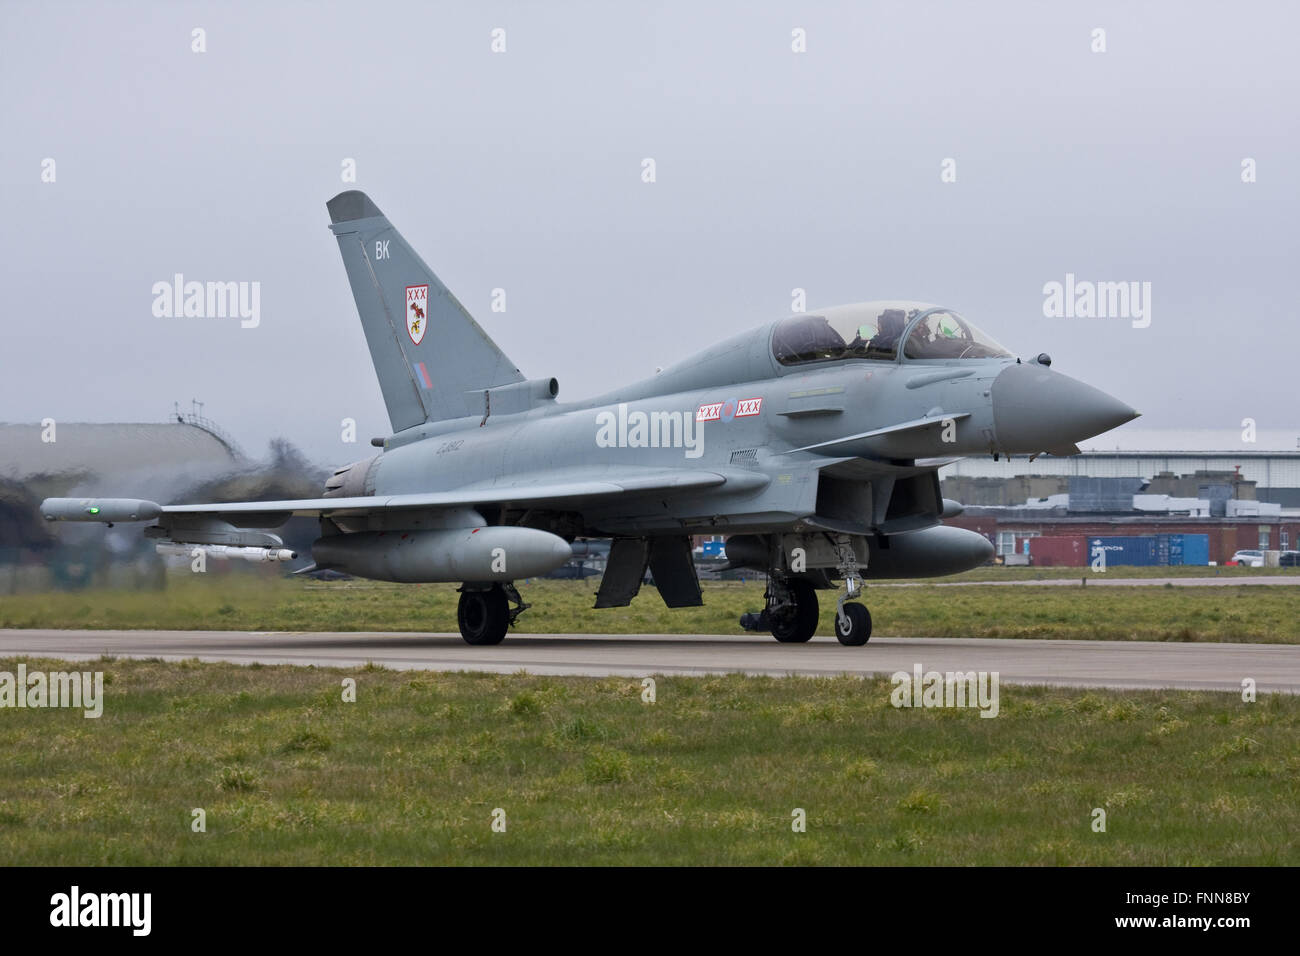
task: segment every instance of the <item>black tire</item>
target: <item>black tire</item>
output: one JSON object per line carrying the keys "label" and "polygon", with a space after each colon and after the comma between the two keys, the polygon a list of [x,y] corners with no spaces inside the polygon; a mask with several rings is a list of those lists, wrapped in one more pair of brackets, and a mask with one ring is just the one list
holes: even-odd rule
{"label": "black tire", "polygon": [[468,644],[476,646],[495,645],[501,643],[505,636],[510,623],[508,600],[500,584],[486,590],[466,590],[461,592],[458,608],[458,622],[461,635]]}
{"label": "black tire", "polygon": [[817,629],[819,618],[819,611],[816,591],[812,584],[800,579],[795,579],[787,583],[795,606],[792,614],[786,615],[779,621],[775,615],[771,616],[771,632],[777,641],[784,643],[800,643],[809,641]]}
{"label": "black tire", "polygon": [[846,603],[843,607],[845,621],[840,619],[840,615],[836,614],[835,623],[835,630],[836,636],[840,643],[846,646],[863,646],[869,641],[872,630],[872,620],[868,609],[864,605],[853,603]]}

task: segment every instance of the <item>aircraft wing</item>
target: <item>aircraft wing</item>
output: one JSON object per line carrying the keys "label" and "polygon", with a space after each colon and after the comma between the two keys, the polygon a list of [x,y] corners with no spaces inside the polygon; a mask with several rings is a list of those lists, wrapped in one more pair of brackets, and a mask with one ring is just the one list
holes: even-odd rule
{"label": "aircraft wing", "polygon": [[316,516],[372,513],[403,509],[432,509],[506,504],[516,507],[573,505],[589,499],[671,493],[715,489],[721,492],[753,491],[769,480],[765,476],[750,472],[721,473],[712,471],[684,472],[680,470],[629,468],[612,469],[596,478],[579,479],[568,473],[538,474],[530,480],[518,480],[468,486],[454,490],[411,494],[280,500],[273,501],[163,505],[137,499],[97,498],[50,498],[42,502],[40,512],[48,521],[121,522],[157,520],[166,525],[168,516],[218,518],[236,527],[275,528],[294,515]]}

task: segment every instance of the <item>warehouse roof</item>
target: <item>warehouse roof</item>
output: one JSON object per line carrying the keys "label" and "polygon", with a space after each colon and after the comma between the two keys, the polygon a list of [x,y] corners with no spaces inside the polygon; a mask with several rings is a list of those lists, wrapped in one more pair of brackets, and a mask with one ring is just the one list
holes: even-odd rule
{"label": "warehouse roof", "polygon": [[0,423],[0,476],[23,483],[40,475],[42,485],[54,484],[81,493],[120,493],[132,482],[137,482],[134,493],[144,493],[149,489],[138,484],[143,479],[147,486],[161,489],[199,477],[209,478],[231,472],[243,462],[237,448],[219,433],[194,424],[176,422],[168,423],[56,423],[52,434],[39,424]]}

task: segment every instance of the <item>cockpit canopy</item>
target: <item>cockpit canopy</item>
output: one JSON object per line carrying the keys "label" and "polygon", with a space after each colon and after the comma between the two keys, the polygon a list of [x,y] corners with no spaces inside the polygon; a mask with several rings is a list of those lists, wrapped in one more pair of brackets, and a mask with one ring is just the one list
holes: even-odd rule
{"label": "cockpit canopy", "polygon": [[780,322],[772,333],[772,350],[779,364],[790,366],[857,358],[896,361],[901,343],[904,357],[910,360],[943,360],[1005,358],[1011,355],[995,341],[953,311],[922,303],[902,301],[882,301],[830,308],[814,314],[796,315]]}

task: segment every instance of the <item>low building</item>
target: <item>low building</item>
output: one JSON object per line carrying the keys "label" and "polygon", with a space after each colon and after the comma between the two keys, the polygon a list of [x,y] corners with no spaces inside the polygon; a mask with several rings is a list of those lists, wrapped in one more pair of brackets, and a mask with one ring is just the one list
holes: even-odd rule
{"label": "low building", "polygon": [[1286,508],[1300,508],[1300,451],[1238,450],[1234,451],[1091,451],[1068,457],[1043,455],[1031,460],[1024,458],[965,458],[943,468],[940,473],[945,496],[973,505],[1008,505],[1067,491],[1069,477],[1106,478],[1136,478],[1149,482],[1147,492],[1178,497],[1199,497],[1198,488],[1204,485],[1229,485],[1233,499],[1252,499],[1279,504]]}
{"label": "low building", "polygon": [[[1227,562],[1237,550],[1288,550],[1300,547],[1300,452],[1259,451],[1087,452],[1069,457],[1041,456],[1033,460],[962,459],[940,472],[944,496],[963,502],[967,511],[949,523],[976,531],[989,538],[1001,558],[1028,554],[1027,541],[1040,536],[1090,537],[1208,535],[1208,561]],[[1043,553],[1072,552],[1073,548],[1042,549]]]}

